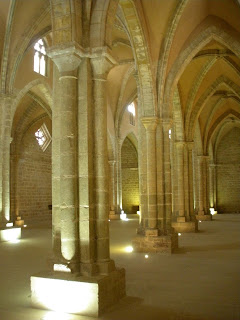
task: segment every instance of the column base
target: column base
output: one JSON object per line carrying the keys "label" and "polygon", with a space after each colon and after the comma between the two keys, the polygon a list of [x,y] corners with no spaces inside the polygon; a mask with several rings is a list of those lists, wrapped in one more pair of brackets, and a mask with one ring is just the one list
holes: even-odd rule
{"label": "column base", "polygon": [[150,253],[150,252],[155,253],[170,254],[174,252],[174,250],[178,248],[178,237],[177,233],[173,233],[169,235],[162,235],[158,236],[150,235],[149,236],[145,235],[139,235],[135,238],[133,239],[132,244],[133,248],[135,252],[139,252]]}
{"label": "column base", "polygon": [[192,232],[197,232],[198,230],[198,221],[186,221],[181,222],[177,221],[178,222],[172,222],[172,227],[174,228],[175,232],[179,233]]}
{"label": "column base", "polygon": [[9,227],[7,228],[1,228],[0,231],[0,242],[7,241],[16,241],[21,238],[21,228],[19,227]]}
{"label": "column base", "polygon": [[207,214],[201,215],[197,214],[199,215],[196,215],[196,219],[199,221],[199,220],[202,221],[211,221],[212,219],[212,215],[211,214]]}
{"label": "column base", "polygon": [[21,219],[21,217],[17,217],[17,219],[14,223],[15,226],[19,227],[23,227],[24,223],[24,221],[25,220]]}
{"label": "column base", "polygon": [[103,313],[107,308],[115,304],[120,299],[126,295],[125,290],[125,269],[117,269],[108,275],[101,275],[93,277],[85,277],[74,274],[70,274],[62,272],[42,272],[31,277],[31,298],[33,307],[51,310],[59,312],[63,312],[83,315],[97,317]]}
{"label": "column base", "polygon": [[120,214],[115,213],[115,211],[110,211],[109,214],[109,219],[112,220],[120,220]]}

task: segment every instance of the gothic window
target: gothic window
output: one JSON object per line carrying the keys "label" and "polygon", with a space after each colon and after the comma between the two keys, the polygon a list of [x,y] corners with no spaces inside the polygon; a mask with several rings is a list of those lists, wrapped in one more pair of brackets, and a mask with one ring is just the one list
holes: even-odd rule
{"label": "gothic window", "polygon": [[129,119],[131,125],[135,126],[135,106],[133,102],[129,105],[128,104]]}
{"label": "gothic window", "polygon": [[46,76],[46,64],[47,60],[46,51],[44,43],[42,39],[40,39],[35,43],[34,48],[35,52],[34,53],[34,71],[44,76]]}
{"label": "gothic window", "polygon": [[35,136],[39,145],[43,151],[45,151],[50,143],[51,141],[51,137],[49,132],[44,122],[43,125],[35,132]]}

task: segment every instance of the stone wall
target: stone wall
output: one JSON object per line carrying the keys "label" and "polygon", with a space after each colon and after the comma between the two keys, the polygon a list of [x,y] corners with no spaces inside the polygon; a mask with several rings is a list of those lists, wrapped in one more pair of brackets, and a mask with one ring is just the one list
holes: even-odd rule
{"label": "stone wall", "polygon": [[217,194],[217,209],[219,213],[240,212],[240,128],[233,128],[221,141],[218,147],[217,154]]}
{"label": "stone wall", "polygon": [[48,208],[52,203],[51,178],[51,143],[44,153],[38,144],[34,134],[38,128],[30,128],[25,135],[22,142],[18,164],[17,177],[17,195],[19,211],[20,216],[24,219],[26,223],[51,221],[51,215],[52,211]]}
{"label": "stone wall", "polygon": [[122,198],[123,210],[127,213],[134,213],[138,210],[139,202],[139,188],[138,167],[138,163],[137,152],[135,148],[131,142],[127,137],[122,146],[121,156],[122,170]]}

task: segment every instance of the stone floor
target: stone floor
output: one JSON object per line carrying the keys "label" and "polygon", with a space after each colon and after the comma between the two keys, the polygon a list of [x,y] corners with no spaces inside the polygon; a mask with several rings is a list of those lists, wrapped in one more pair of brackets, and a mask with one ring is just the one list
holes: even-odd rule
{"label": "stone floor", "polygon": [[[214,221],[210,222],[206,221],[199,223],[199,232],[194,234],[182,234],[179,238],[179,249],[176,254],[170,255],[149,254],[147,259],[144,254],[125,251],[126,247],[131,245],[131,239],[135,236],[135,232],[138,222],[132,215],[128,221],[110,221],[111,243],[111,256],[117,265],[126,268],[126,279],[127,297],[101,317],[102,320],[201,320],[240,320],[240,214],[214,215]],[[51,253],[51,229],[46,227],[39,228],[29,227],[22,230],[22,240],[18,243],[0,243],[0,320],[88,320],[93,318],[72,315],[60,314],[42,310],[32,309],[30,305],[30,275],[47,269],[47,260]]]}

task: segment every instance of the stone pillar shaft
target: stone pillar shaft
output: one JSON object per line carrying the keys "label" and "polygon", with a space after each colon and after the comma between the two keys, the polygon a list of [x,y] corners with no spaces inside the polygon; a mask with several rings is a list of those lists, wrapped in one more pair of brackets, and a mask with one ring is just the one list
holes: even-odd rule
{"label": "stone pillar shaft", "polygon": [[156,134],[157,118],[153,117],[154,118],[143,118],[141,119],[146,129],[147,151],[147,186],[148,208],[148,227],[155,229],[157,226],[157,187],[156,180],[157,176],[156,163]]}
{"label": "stone pillar shaft", "polygon": [[77,175],[78,170],[77,163],[77,142],[78,138],[77,129],[78,114],[77,112],[78,82],[77,73],[80,62],[80,58],[78,54],[77,50],[74,46],[67,49],[59,50],[54,49],[48,53],[53,59],[59,70],[54,77],[54,94],[53,117],[53,178],[52,182],[53,194],[53,202],[54,242],[55,260],[57,256],[57,262],[67,263],[69,268],[73,271],[79,271],[79,247],[78,224],[78,211],[79,205]]}
{"label": "stone pillar shaft", "polygon": [[2,182],[3,180],[2,189],[2,203],[3,221],[7,222],[10,221],[10,150],[11,136],[10,138],[11,132],[11,98],[5,98],[5,106],[4,104],[5,112],[4,135],[3,144],[2,173]]}
{"label": "stone pillar shaft", "polygon": [[171,120],[163,120],[162,124],[163,126],[163,140],[164,170],[164,190],[165,210],[166,224],[166,228],[171,228],[172,212],[172,196],[171,175],[171,168],[170,149],[170,145],[169,130],[171,127]]}
{"label": "stone pillar shaft", "polygon": [[185,197],[184,192],[185,188],[184,187],[184,142],[175,142],[176,151],[177,161],[177,166],[176,171],[177,169],[178,185],[178,196],[177,203],[178,213],[179,217],[184,217],[185,215],[185,205],[184,201]]}
{"label": "stone pillar shaft", "polygon": [[199,200],[198,207],[198,215],[204,215],[204,199],[203,182],[203,158],[202,156],[198,156],[197,159],[197,171],[198,189],[198,202]]}
{"label": "stone pillar shaft", "polygon": [[60,203],[61,219],[61,245],[63,257],[67,260],[71,261],[76,258],[78,249],[77,232],[77,212],[78,208],[77,191],[77,181],[76,158],[77,128],[76,129],[77,109],[77,78],[69,74],[70,75],[65,75],[59,78],[60,82],[61,97],[60,108],[60,125],[61,129],[60,148],[60,197],[61,205]]}
{"label": "stone pillar shaft", "polygon": [[107,132],[107,110],[106,81],[107,75],[112,65],[111,61],[106,57],[98,57],[100,58],[91,59],[93,72],[93,86],[94,108],[94,160],[95,182],[95,193],[96,203],[95,207],[96,211],[96,236],[97,240],[96,247],[97,261],[99,265],[110,261],[109,242],[109,225],[108,221],[109,213],[109,191],[108,168]]}
{"label": "stone pillar shaft", "polygon": [[188,157],[188,177],[189,195],[189,212],[190,216],[194,216],[194,212],[193,195],[193,157],[192,153],[193,147],[193,142],[189,142],[187,143]]}
{"label": "stone pillar shaft", "polygon": [[115,165],[116,161],[112,160],[110,161],[108,161],[110,169],[110,209],[111,211],[115,211],[116,204],[115,195]]}

